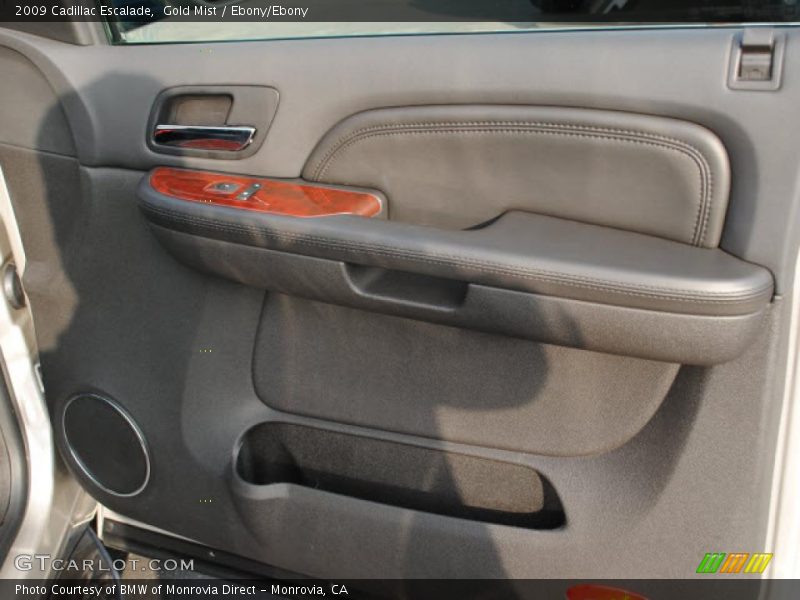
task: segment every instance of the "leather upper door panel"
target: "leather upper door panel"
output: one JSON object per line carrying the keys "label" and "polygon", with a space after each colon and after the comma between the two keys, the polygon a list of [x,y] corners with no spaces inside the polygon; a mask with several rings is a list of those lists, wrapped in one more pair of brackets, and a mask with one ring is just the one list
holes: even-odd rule
{"label": "leather upper door panel", "polygon": [[520,210],[630,230],[708,248],[718,246],[726,212],[730,181],[728,154],[718,137],[706,128],[686,121],[631,113],[546,106],[454,105],[391,108],[368,111],[349,117],[329,131],[313,151],[302,173],[307,180],[377,188],[390,197],[390,219],[449,228],[472,227],[510,210]]}

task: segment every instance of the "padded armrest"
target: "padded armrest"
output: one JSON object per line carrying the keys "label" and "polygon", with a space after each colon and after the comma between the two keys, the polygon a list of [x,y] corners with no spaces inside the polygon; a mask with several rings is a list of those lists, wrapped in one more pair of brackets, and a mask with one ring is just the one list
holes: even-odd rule
{"label": "padded armrest", "polygon": [[240,210],[173,198],[156,193],[145,178],[140,188],[141,207],[162,244],[186,265],[254,287],[370,311],[591,350],[687,364],[716,364],[737,357],[761,331],[762,316],[772,296],[773,282],[770,272],[717,249],[705,249],[645,235],[523,212],[509,212],[480,229],[456,231],[350,216],[299,218]]}
{"label": "padded armrest", "polygon": [[700,315],[729,316],[756,313],[772,298],[772,275],[765,269],[738,259],[718,249],[704,249],[649,236],[529,213],[509,212],[487,226],[475,230],[449,231],[407,224],[345,216],[305,219],[266,214],[256,214],[179,200],[156,193],[145,180],[140,189],[141,207],[152,222],[177,231],[268,249],[539,294],[632,308]]}

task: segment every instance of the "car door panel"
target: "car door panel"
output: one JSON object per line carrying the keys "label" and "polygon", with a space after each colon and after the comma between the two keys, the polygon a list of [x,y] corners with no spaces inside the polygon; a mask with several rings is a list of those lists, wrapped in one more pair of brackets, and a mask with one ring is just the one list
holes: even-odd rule
{"label": "car door panel", "polygon": [[[74,46],[8,30],[0,32],[2,73],[17,76],[18,90],[2,89],[0,156],[29,256],[24,282],[33,309],[57,441],[76,476],[98,500],[121,515],[256,561],[315,577],[456,577],[687,576],[709,546],[762,549],[766,533],[787,316],[782,309],[796,246],[796,120],[783,120],[798,98],[796,32],[788,28],[781,88],[771,93],[727,89],[728,62],[735,29],[694,29],[357,38],[152,46]],[[255,154],[231,159],[161,154],[148,144],[154,102],[164,90],[182,86],[257,86],[278,90],[278,108]],[[216,207],[157,194],[149,187],[149,170],[160,166],[376,189],[387,199],[387,219],[347,216],[296,218]],[[130,414],[145,437],[152,465],[148,486],[133,498],[103,492],[74,461],[60,426],[69,399],[86,392],[110,397]],[[447,137],[386,136],[355,143],[361,135],[424,124],[488,121],[545,123],[546,134]],[[37,131],[10,126],[32,112],[18,99],[36,96]],[[624,139],[620,144],[597,140],[596,127]],[[486,496],[479,486],[492,481],[507,493]]]}

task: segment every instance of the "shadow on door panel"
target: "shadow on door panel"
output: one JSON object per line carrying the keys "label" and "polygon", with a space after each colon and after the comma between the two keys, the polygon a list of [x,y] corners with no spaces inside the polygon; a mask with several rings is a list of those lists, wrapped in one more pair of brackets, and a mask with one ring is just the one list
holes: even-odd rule
{"label": "shadow on door panel", "polygon": [[[90,493],[109,508],[139,520],[245,556],[319,576],[331,575],[309,563],[297,563],[288,547],[299,543],[307,557],[315,543],[312,522],[299,524],[290,537],[279,536],[266,542],[252,533],[241,513],[243,502],[233,502],[242,485],[230,459],[241,435],[253,426],[276,417],[258,398],[252,386],[253,343],[263,307],[264,292],[201,274],[178,263],[160,247],[137,208],[135,188],[143,174],[118,168],[83,168],[76,157],[2,147],[2,160],[26,242],[28,261],[25,283],[37,323],[44,381],[55,424],[56,440],[68,465]],[[105,397],[122,407],[140,429],[149,450],[151,472],[146,488],[132,495],[117,495],[107,486],[97,485],[103,474],[88,472],[91,462],[78,463],[62,433],[63,408],[78,393]],[[430,448],[428,455],[436,458],[436,483],[428,478],[435,472],[410,469],[411,481],[396,491],[402,496],[418,485],[424,506],[438,490],[448,490],[443,507],[470,505],[472,498],[462,498],[461,479],[453,476],[447,455]],[[401,571],[409,536],[415,537],[417,512],[392,507],[392,494],[381,496],[380,504],[331,493],[331,503],[343,502],[369,511],[374,506],[412,520],[381,543],[396,549]],[[488,574],[504,575],[480,519],[468,521],[474,552]],[[548,509],[556,519],[563,519],[556,496],[533,487],[523,493],[524,511]],[[199,369],[213,375],[231,395],[195,396],[191,380]],[[291,490],[283,527],[303,512],[295,504],[295,492]],[[64,122],[61,106],[54,98],[45,122]],[[453,462],[466,465],[467,475],[473,464],[503,465],[464,455]],[[43,126],[34,146],[48,147],[53,129]],[[358,463],[368,456],[338,454],[338,459]],[[285,484],[261,486],[280,496]],[[215,454],[216,464],[208,465],[201,453]],[[209,320],[223,326],[212,333],[208,328]],[[91,427],[83,427],[74,435],[91,435]],[[115,83],[101,80],[92,84],[101,88]],[[247,361],[230,361],[233,356],[248,357]],[[186,429],[190,421],[202,426]],[[246,386],[250,393],[236,392]],[[145,89],[153,84],[142,80]]]}

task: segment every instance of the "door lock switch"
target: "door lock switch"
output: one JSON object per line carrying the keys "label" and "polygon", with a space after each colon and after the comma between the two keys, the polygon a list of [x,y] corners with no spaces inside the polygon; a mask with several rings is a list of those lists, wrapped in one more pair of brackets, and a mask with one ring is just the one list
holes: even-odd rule
{"label": "door lock switch", "polygon": [[749,27],[740,34],[734,37],[731,53],[728,77],[728,87],[732,89],[760,91],[774,91],[780,88],[782,67],[785,41],[783,34],[768,28]]}
{"label": "door lock switch", "polygon": [[739,67],[739,76],[741,80],[750,81],[769,81],[771,78],[772,70],[773,48],[770,46],[757,46],[743,49],[741,60]]}
{"label": "door lock switch", "polygon": [[236,196],[236,199],[242,201],[247,201],[263,186],[259,183],[254,183],[249,186],[243,191]]}

